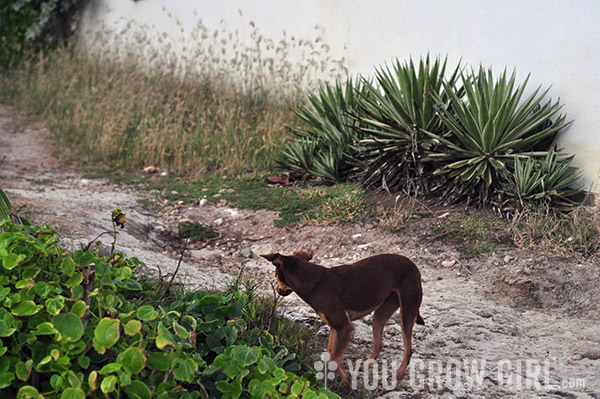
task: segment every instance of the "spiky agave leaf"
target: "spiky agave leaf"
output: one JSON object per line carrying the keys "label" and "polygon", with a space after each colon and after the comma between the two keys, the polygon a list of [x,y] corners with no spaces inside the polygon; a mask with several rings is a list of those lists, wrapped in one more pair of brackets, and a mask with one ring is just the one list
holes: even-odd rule
{"label": "spiky agave leaf", "polygon": [[433,132],[443,137],[447,129],[436,113],[436,108],[431,96],[434,92],[439,99],[448,99],[448,91],[457,92],[455,84],[461,65],[457,65],[446,81],[447,59],[436,58],[432,63],[427,55],[416,67],[412,59],[404,63],[397,62],[391,67],[378,69],[376,73],[376,84],[365,83],[366,95],[361,96],[360,129],[369,137],[361,141],[364,158],[370,162],[366,177],[366,184],[376,185],[382,182],[395,192],[402,189],[408,192],[423,191],[428,182],[426,175],[431,169],[421,163],[427,151],[435,144],[435,140],[423,132],[428,131]]}
{"label": "spiky agave leaf", "polygon": [[542,102],[550,89],[542,90],[540,86],[524,98],[529,76],[517,86],[515,71],[509,76],[506,71],[495,81],[491,69],[487,70],[480,68],[478,73],[462,74],[462,86],[466,95],[460,97],[449,89],[450,102],[433,92],[433,97],[439,110],[440,117],[451,133],[445,136],[432,132],[426,132],[430,137],[439,141],[441,145],[432,151],[426,159],[442,165],[437,169],[436,174],[448,174],[454,185],[453,190],[444,190],[444,195],[453,199],[459,199],[465,195],[473,197],[480,203],[485,203],[490,193],[499,188],[499,176],[506,169],[513,170],[512,163],[515,154],[542,157],[546,155],[546,151],[539,151],[548,147],[559,131],[570,123],[565,121],[565,116],[557,114],[562,107],[556,102]]}

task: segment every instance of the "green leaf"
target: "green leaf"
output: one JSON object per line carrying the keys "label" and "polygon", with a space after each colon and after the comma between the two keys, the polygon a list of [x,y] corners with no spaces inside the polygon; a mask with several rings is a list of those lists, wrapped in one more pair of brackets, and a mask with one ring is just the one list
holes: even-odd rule
{"label": "green leaf", "polygon": [[7,323],[4,320],[0,319],[0,337],[8,337],[12,335],[16,330],[15,328],[9,328]]}
{"label": "green leaf", "polygon": [[102,380],[100,388],[103,393],[110,393],[114,391],[115,389],[116,384],[118,380],[116,376],[107,376]]}
{"label": "green leaf", "polygon": [[246,367],[256,363],[259,357],[259,354],[257,349],[244,346],[237,346],[232,349],[233,358],[239,362],[241,366]]}
{"label": "green leaf", "polygon": [[109,363],[104,366],[98,371],[98,374],[102,375],[106,375],[114,373],[120,370],[121,370],[122,366],[121,363]]}
{"label": "green leaf", "polygon": [[60,398],[61,399],[85,399],[85,395],[84,391],[79,388],[73,388],[69,387],[64,390]]}
{"label": "green leaf", "polygon": [[84,277],[83,276],[81,273],[76,273],[67,280],[64,284],[67,287],[72,287],[80,285],[82,282]]}
{"label": "green leaf", "polygon": [[62,295],[57,295],[57,296],[49,298],[46,300],[45,305],[47,310],[50,315],[54,316],[58,315],[63,308],[65,304],[65,299]]}
{"label": "green leaf", "polygon": [[77,358],[77,362],[80,367],[84,369],[87,369],[89,366],[91,362],[90,358],[87,356],[78,356]]}
{"label": "green leaf", "polygon": [[95,391],[97,388],[97,383],[98,375],[97,371],[93,370],[88,376],[88,384],[90,388],[91,391]]}
{"label": "green leaf", "polygon": [[15,376],[13,373],[6,371],[0,371],[0,389],[3,389],[11,386],[11,382],[14,380]]}
{"label": "green leaf", "polygon": [[64,380],[60,375],[56,374],[54,374],[50,379],[50,384],[54,390],[56,392],[57,392],[62,388],[64,381]]}
{"label": "green leaf", "polygon": [[125,350],[122,355],[121,362],[124,370],[131,374],[136,374],[142,371],[145,365],[147,359],[145,353],[143,349],[131,347]]}
{"label": "green leaf", "polygon": [[161,350],[167,346],[176,347],[175,339],[172,333],[165,328],[161,321],[158,325],[158,334],[155,341],[156,346]]}
{"label": "green leaf", "polygon": [[118,319],[102,318],[94,330],[94,342],[101,346],[105,348],[109,348],[116,344],[120,337],[120,322]]}
{"label": "green leaf", "polygon": [[293,397],[299,397],[302,392],[304,389],[306,382],[296,381],[292,384],[291,389],[291,393]]}
{"label": "green leaf", "polygon": [[43,397],[34,387],[27,385],[22,387],[21,387],[17,393],[17,399],[42,399]]}
{"label": "green leaf", "polygon": [[26,255],[22,254],[9,253],[6,257],[3,258],[2,263],[4,268],[10,270],[14,269],[14,268],[22,262],[26,257]]}
{"label": "green leaf", "polygon": [[15,286],[16,289],[28,289],[34,286],[35,285],[35,281],[31,278],[28,278],[21,280],[16,283]]}
{"label": "green leaf", "polygon": [[11,314],[18,316],[30,316],[40,312],[38,311],[44,307],[41,305],[36,305],[35,301],[30,300],[26,300],[21,302],[16,306],[11,309]]}
{"label": "green leaf", "polygon": [[133,399],[152,399],[152,394],[150,390],[147,385],[143,382],[138,380],[133,380],[130,385],[128,385],[125,389],[126,394]]}
{"label": "green leaf", "polygon": [[65,314],[59,314],[53,317],[52,323],[56,329],[62,336],[67,338],[71,341],[78,341],[83,336],[84,328],[80,318],[73,313],[70,312]]}
{"label": "green leaf", "polygon": [[151,305],[144,305],[137,309],[137,317],[141,320],[145,321],[149,321],[153,320],[157,318],[159,314],[158,313]]}
{"label": "green leaf", "polygon": [[167,354],[159,353],[151,353],[148,358],[148,363],[153,367],[160,371],[165,372],[169,370],[170,368],[170,362],[169,358]]}
{"label": "green leaf", "polygon": [[57,331],[51,322],[42,322],[36,326],[36,330],[31,332],[35,335],[52,335],[56,333]]}
{"label": "green leaf", "polygon": [[71,308],[71,313],[75,314],[76,315],[80,318],[82,318],[87,310],[87,306],[85,302],[83,300],[79,300],[74,303]]}
{"label": "green leaf", "polygon": [[73,275],[75,271],[75,264],[74,260],[70,257],[65,257],[62,262],[60,266],[63,273],[69,276]]}
{"label": "green leaf", "polygon": [[198,369],[198,365],[191,359],[178,359],[176,368],[173,371],[173,376],[177,379],[181,381],[189,382],[193,382],[196,370]]}
{"label": "green leaf", "polygon": [[140,321],[136,320],[131,320],[125,324],[124,327],[124,333],[130,336],[132,336],[140,332],[141,330],[142,324]]}
{"label": "green leaf", "polygon": [[0,287],[0,301],[2,301],[7,297],[10,292],[10,288],[6,287]]}
{"label": "green leaf", "polygon": [[20,361],[15,364],[15,373],[18,379],[22,381],[26,381],[30,378],[31,372],[33,368],[33,360],[31,360],[31,359],[26,362],[24,362]]}

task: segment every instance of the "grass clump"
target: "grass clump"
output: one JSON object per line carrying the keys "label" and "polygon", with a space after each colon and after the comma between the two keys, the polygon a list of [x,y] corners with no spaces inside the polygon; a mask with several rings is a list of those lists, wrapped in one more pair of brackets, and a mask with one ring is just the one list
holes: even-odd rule
{"label": "grass clump", "polygon": [[581,206],[567,214],[551,213],[544,209],[536,208],[524,209],[513,217],[510,231],[512,240],[517,247],[522,248],[549,247],[560,253],[578,256],[589,257],[597,254],[600,249],[600,210],[596,207]]}
{"label": "grass clump", "polygon": [[99,172],[94,172],[87,175],[89,177],[105,177],[124,184],[136,186],[143,189],[157,191],[162,197],[172,201],[184,201],[184,203],[191,203],[201,198],[216,202],[224,200],[234,207],[256,210],[264,209],[278,212],[279,218],[274,221],[275,226],[280,226],[302,222],[328,224],[343,223],[362,216],[366,210],[366,192],[362,186],[352,183],[343,183],[332,186],[297,187],[291,186],[269,186],[266,182],[266,176],[261,174],[232,176],[212,175],[193,180],[175,176],[150,176]]}
{"label": "grass clump", "polygon": [[493,252],[502,245],[498,237],[500,231],[504,228],[505,224],[502,220],[493,218],[489,219],[466,215],[451,214],[443,221],[431,228],[431,232],[438,238],[446,238],[456,243],[464,257],[472,257],[484,253],[489,253]]}
{"label": "grass clump", "polygon": [[189,238],[195,241],[205,241],[217,237],[218,235],[216,231],[210,227],[196,222],[186,221],[178,223],[178,228],[179,236],[183,238]]}

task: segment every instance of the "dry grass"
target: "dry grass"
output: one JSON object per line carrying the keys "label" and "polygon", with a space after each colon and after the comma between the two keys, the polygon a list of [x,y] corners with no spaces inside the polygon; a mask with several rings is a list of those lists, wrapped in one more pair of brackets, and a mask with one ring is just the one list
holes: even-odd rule
{"label": "dry grass", "polygon": [[[329,67],[335,73],[343,68],[341,61],[311,56],[320,45],[318,37],[314,42],[285,38],[277,42],[263,36],[256,27],[251,33],[250,42],[221,29],[210,33],[200,20],[192,31],[173,38],[165,34],[150,37],[151,28],[130,23],[120,31],[103,26],[97,26],[94,32],[84,32],[78,45],[52,51],[0,76],[0,96],[4,101],[45,116],[62,155],[79,162],[107,165],[114,168],[138,169],[151,164],[176,173],[195,177],[215,170],[232,174],[268,169],[275,164],[287,135],[285,127],[295,124],[292,108],[302,89],[318,81],[317,76]],[[290,53],[301,55],[302,62],[291,62]],[[182,26],[175,19],[173,25]]]}
{"label": "dry grass", "polygon": [[545,247],[567,255],[571,255],[588,257],[597,255],[600,250],[600,211],[598,207],[581,206],[568,214],[561,214],[553,213],[547,210],[533,209],[522,211],[513,216],[510,232],[513,243],[520,248]]}
{"label": "dry grass", "polygon": [[259,93],[242,93],[232,86],[209,78],[180,80],[169,74],[148,75],[133,64],[119,64],[102,61],[64,48],[29,63],[23,68],[9,72],[0,79],[0,92],[4,98],[14,104],[44,115],[62,155],[89,163],[101,163],[116,167],[137,168],[149,165],[159,165],[174,172],[189,175],[199,175],[215,169],[233,173],[266,168],[272,165],[286,136],[284,126],[293,122],[289,104],[284,100],[275,100]]}
{"label": "dry grass", "polygon": [[377,208],[377,214],[379,214],[379,224],[384,229],[391,232],[398,232],[404,227],[409,220],[416,216],[417,200],[413,197],[397,195],[395,199],[393,208],[389,208],[381,207]]}

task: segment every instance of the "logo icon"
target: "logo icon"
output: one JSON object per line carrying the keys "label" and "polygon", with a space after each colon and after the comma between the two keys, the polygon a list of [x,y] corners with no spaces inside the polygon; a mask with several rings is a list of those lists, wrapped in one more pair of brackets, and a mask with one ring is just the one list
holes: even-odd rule
{"label": "logo icon", "polygon": [[320,356],[321,360],[314,362],[314,368],[317,372],[316,376],[318,380],[324,380],[325,386],[326,388],[328,380],[332,380],[336,377],[334,371],[337,370],[337,364],[333,361],[331,361],[331,355],[327,352],[323,352]]}

